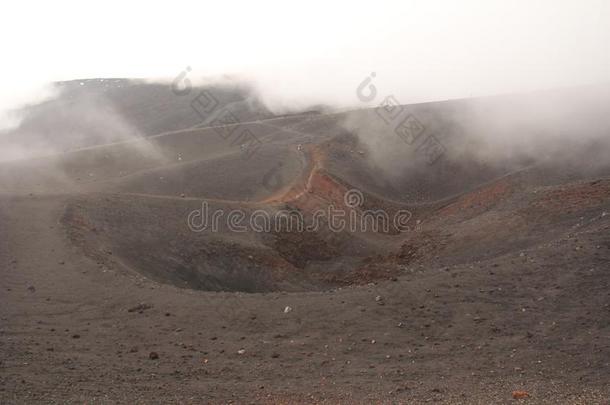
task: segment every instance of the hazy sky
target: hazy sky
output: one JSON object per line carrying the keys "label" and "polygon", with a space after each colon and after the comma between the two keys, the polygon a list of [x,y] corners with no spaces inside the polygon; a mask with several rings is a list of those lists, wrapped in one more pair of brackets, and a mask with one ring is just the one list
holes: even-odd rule
{"label": "hazy sky", "polygon": [[601,0],[495,1],[324,1],[291,2],[283,1],[217,1],[169,2],[94,1],[20,1],[0,4],[1,82],[0,111],[39,94],[40,86],[49,81],[96,77],[174,77],[189,65],[192,69],[192,78],[231,74],[254,79],[269,102],[332,102],[347,105],[356,103],[355,87],[374,70],[380,92],[397,95],[403,103],[509,92],[587,83],[610,82],[610,2]]}

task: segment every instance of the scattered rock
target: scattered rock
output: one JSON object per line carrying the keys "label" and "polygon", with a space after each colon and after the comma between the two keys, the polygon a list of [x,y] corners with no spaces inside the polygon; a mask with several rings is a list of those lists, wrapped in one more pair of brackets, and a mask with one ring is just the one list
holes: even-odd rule
{"label": "scattered rock", "polygon": [[149,357],[149,359],[154,360],[155,360],[159,359],[159,355],[158,353],[153,351],[154,352],[150,352]]}
{"label": "scattered rock", "polygon": [[517,391],[513,391],[512,394],[513,399],[522,399],[530,397],[527,391],[519,390],[518,390]]}
{"label": "scattered rock", "polygon": [[145,310],[152,308],[152,305],[147,304],[143,303],[139,303],[139,304],[127,310],[129,312],[137,312],[141,313]]}

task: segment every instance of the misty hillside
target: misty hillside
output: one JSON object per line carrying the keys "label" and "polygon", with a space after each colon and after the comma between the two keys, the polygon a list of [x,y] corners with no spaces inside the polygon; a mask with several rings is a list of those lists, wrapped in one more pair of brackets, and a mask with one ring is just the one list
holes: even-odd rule
{"label": "misty hillside", "polygon": [[[271,113],[260,103],[247,86],[239,84],[193,87],[188,94],[176,94],[169,83],[149,83],[141,80],[112,78],[77,80],[54,83],[58,94],[55,98],[25,108],[21,111],[22,121],[17,128],[1,136],[0,141],[6,150],[23,148],[30,152],[38,150],[44,154],[45,150],[62,151],[125,140],[135,137],[153,135],[166,132],[216,124],[215,120],[225,108],[229,109],[236,119],[242,122],[269,117]],[[201,94],[200,104],[196,102]]]}

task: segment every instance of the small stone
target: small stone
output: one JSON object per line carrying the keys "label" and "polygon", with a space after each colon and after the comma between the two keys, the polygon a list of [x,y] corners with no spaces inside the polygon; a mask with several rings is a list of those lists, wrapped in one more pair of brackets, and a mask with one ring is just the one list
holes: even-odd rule
{"label": "small stone", "polygon": [[37,289],[33,286],[31,285],[27,287],[27,290],[32,293],[34,293],[36,290]]}
{"label": "small stone", "polygon": [[517,391],[513,391],[512,394],[513,399],[522,399],[530,397],[527,391],[519,390],[518,390]]}
{"label": "small stone", "polygon": [[159,359],[159,355],[158,353],[153,351],[154,352],[150,352],[149,357],[149,359],[154,360],[155,360]]}
{"label": "small stone", "polygon": [[244,349],[240,349],[236,352],[240,355],[241,355],[245,354],[246,350]]}
{"label": "small stone", "polygon": [[137,312],[141,313],[145,310],[152,308],[152,305],[147,304],[143,303],[139,303],[139,304],[135,306],[128,309],[127,311],[130,312]]}
{"label": "small stone", "polygon": [[290,306],[286,306],[284,310],[284,313],[288,313],[292,311],[292,308]]}
{"label": "small stone", "polygon": [[72,337],[74,339],[79,339],[80,337],[80,335],[78,334],[73,334]]}

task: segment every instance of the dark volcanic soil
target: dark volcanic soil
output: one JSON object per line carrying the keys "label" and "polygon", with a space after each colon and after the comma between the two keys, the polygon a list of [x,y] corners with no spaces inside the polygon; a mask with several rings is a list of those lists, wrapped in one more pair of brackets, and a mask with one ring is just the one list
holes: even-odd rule
{"label": "dark volcanic soil", "polygon": [[[610,173],[605,162],[593,168],[526,162],[494,164],[453,160],[450,154],[434,166],[419,166],[397,182],[376,176],[365,147],[341,125],[344,115],[307,115],[246,123],[265,143],[251,160],[241,158],[239,146],[224,142],[213,129],[186,130],[131,143],[89,149],[1,166],[0,181],[0,403],[507,403],[607,403],[610,395]],[[412,213],[409,230],[381,232],[255,232],[191,232],[185,218],[205,201],[214,209],[268,210],[294,209],[307,214],[329,205],[346,208],[343,195],[356,187],[365,198],[361,209],[408,210]],[[513,391],[527,391],[526,399],[513,399]]]}

